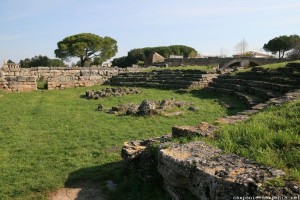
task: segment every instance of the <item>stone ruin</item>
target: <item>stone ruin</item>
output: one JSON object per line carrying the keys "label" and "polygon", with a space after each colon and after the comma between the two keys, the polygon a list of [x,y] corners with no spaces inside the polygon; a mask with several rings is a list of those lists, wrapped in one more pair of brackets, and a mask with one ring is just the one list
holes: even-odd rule
{"label": "stone ruin", "polygon": [[[165,99],[161,101],[144,100],[139,104],[124,104],[117,106],[112,107],[109,111],[107,112],[112,114],[127,115],[145,116],[158,115],[171,116],[183,114],[185,109],[186,110],[195,111],[198,109],[193,105],[195,104],[183,101],[177,101],[173,98],[169,99]],[[103,106],[99,104],[98,110],[101,111],[103,110]]]}
{"label": "stone ruin", "polygon": [[114,75],[116,75],[124,73],[140,71],[140,68],[132,68],[100,67],[42,67],[20,68],[18,66],[10,64],[6,64],[3,68],[0,68],[0,90],[10,91],[17,92],[28,91],[32,91],[37,90],[37,82],[42,81],[46,83],[48,90],[55,90],[60,89],[91,86],[104,84],[108,80]]}
{"label": "stone ruin", "polygon": [[[266,166],[234,154],[227,154],[220,149],[200,141],[183,143],[176,141],[176,138],[211,137],[215,137],[215,133],[218,129],[217,125],[212,125],[206,122],[203,122],[195,126],[176,126],[172,128],[172,134],[167,134],[160,137],[134,141],[125,142],[121,152],[121,156],[124,160],[127,167],[133,171],[143,180],[152,181],[156,179],[160,175],[164,180],[164,187],[172,198],[178,200],[190,198],[192,199],[211,200],[225,200],[234,199],[234,197],[244,197],[248,199],[260,197],[256,199],[269,199],[275,196],[279,199],[295,199],[300,196],[300,187],[298,183],[286,180],[284,185],[271,185],[266,183],[280,178],[284,178],[285,173],[281,170]],[[258,104],[249,109],[231,116],[226,116],[217,120],[216,124],[222,123],[231,124],[237,123],[248,120],[250,116],[266,109],[271,106],[278,105],[288,102],[300,99],[300,88],[289,92],[282,96],[271,99],[263,103]]]}
{"label": "stone ruin", "polygon": [[143,92],[139,89],[135,88],[126,88],[118,87],[116,88],[107,88],[97,91],[92,90],[90,91],[86,91],[85,97],[88,99],[96,99],[110,97],[114,97],[127,95],[132,94],[139,94]]}

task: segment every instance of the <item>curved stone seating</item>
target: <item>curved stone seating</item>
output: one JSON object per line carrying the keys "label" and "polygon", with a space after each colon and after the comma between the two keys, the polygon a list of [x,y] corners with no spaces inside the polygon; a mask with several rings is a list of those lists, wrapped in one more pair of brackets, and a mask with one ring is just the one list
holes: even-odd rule
{"label": "curved stone seating", "polygon": [[238,73],[235,75],[223,74],[225,75],[220,75],[207,85],[210,86],[204,89],[220,93],[226,93],[235,96],[239,99],[245,102],[250,107],[268,100],[271,98],[278,97],[291,90],[295,89],[300,88],[300,63],[289,63],[285,67],[279,68],[275,70],[265,69],[261,67],[254,67],[251,71]]}
{"label": "curved stone seating", "polygon": [[173,89],[177,89],[195,87],[202,87],[207,86],[208,82],[209,82],[218,75],[214,74],[207,74],[207,72],[200,70],[156,70],[158,71],[144,72],[130,73],[124,74],[120,74],[111,78],[108,83],[115,86],[124,86],[145,87],[152,88]]}

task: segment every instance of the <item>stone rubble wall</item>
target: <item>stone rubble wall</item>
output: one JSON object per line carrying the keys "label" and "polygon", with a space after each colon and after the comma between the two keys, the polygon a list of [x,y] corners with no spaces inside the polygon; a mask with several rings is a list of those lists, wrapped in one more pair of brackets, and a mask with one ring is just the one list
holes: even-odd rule
{"label": "stone rubble wall", "polygon": [[125,73],[142,71],[140,68],[114,68],[94,67],[88,68],[76,67],[72,68],[60,67],[34,67],[30,68],[0,68],[0,89],[7,91],[30,91],[37,90],[37,80],[43,80],[47,82],[48,88],[50,90],[68,88],[89,86],[98,85],[102,84],[114,75]]}

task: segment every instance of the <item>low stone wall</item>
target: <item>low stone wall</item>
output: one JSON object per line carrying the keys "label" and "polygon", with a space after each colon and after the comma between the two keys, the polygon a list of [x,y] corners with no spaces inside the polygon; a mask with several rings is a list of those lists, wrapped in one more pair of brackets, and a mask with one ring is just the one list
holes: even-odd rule
{"label": "low stone wall", "polygon": [[58,89],[90,86],[102,84],[114,75],[117,75],[122,73],[135,72],[141,71],[141,68],[115,68],[93,67],[88,68],[76,67],[72,68],[60,67],[34,67],[30,68],[4,68],[0,69],[0,89],[8,91],[32,91],[37,89],[36,81],[43,80],[47,82],[49,90]]}
{"label": "low stone wall", "polygon": [[25,92],[30,91],[37,90],[36,78],[31,76],[30,77],[18,76],[16,77],[8,78],[4,79],[3,76],[0,80],[0,89],[5,90],[3,91],[21,92]]}

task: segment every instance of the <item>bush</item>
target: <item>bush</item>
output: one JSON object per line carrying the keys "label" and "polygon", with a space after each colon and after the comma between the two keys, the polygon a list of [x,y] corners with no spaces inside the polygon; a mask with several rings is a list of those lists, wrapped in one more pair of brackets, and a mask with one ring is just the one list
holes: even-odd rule
{"label": "bush", "polygon": [[37,81],[37,89],[48,89],[47,81],[46,81],[42,79],[41,79]]}

